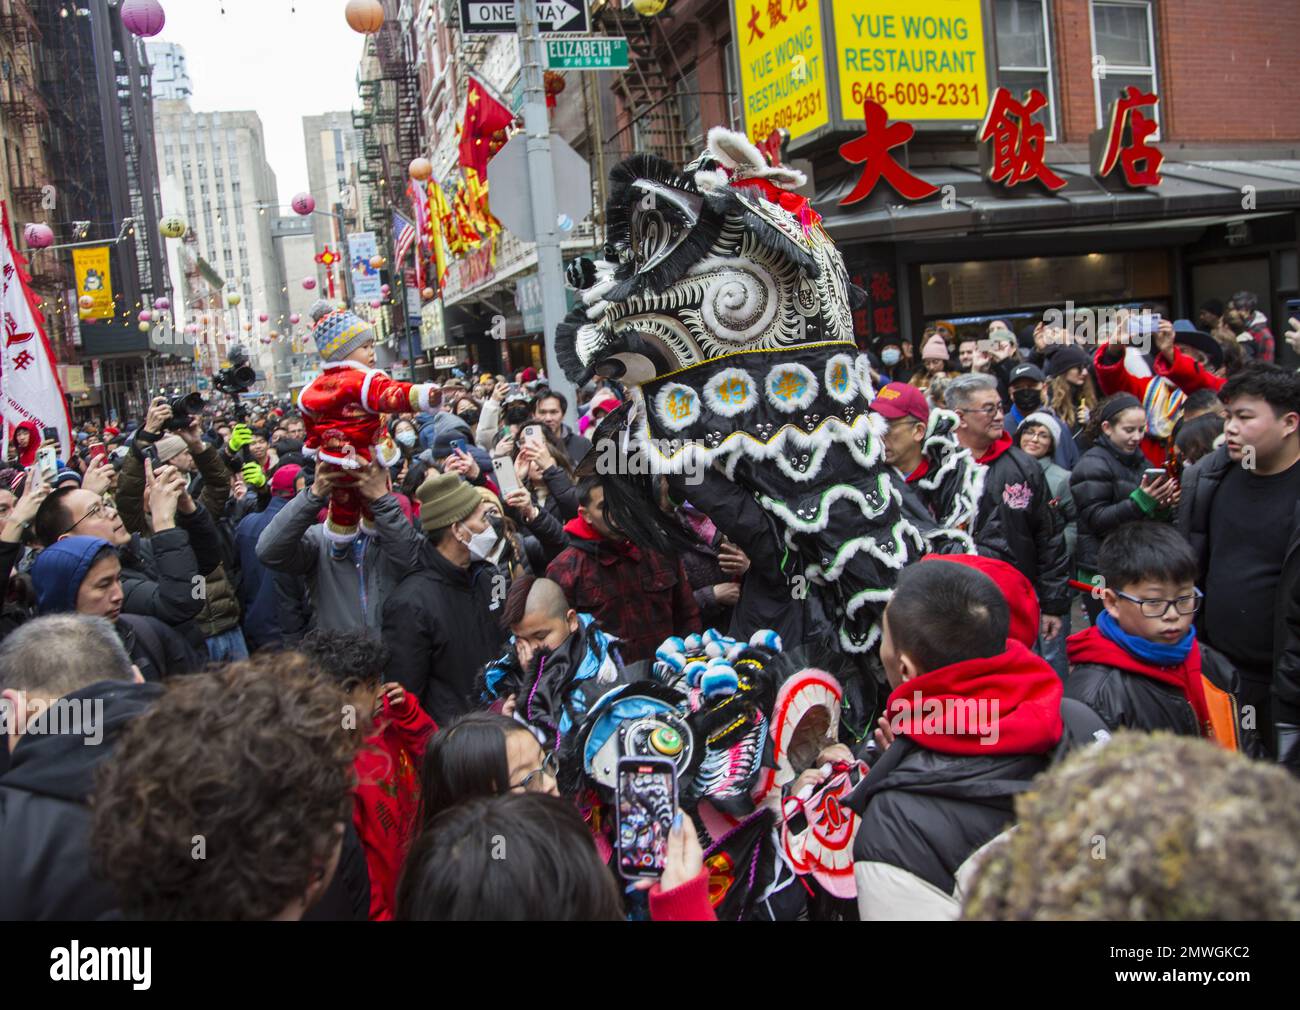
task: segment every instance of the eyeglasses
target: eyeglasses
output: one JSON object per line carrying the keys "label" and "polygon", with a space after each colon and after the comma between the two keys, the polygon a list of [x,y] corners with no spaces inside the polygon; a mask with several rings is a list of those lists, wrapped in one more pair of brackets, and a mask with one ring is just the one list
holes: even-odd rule
{"label": "eyeglasses", "polygon": [[1005,413],[1004,409],[1000,403],[995,403],[979,408],[953,408],[959,413],[979,413],[983,414],[988,418],[992,418]]}
{"label": "eyeglasses", "polygon": [[527,774],[518,782],[510,786],[511,791],[520,790],[527,792],[546,792],[546,779],[556,780],[558,771],[558,752],[553,750],[546,755],[541,765]]}
{"label": "eyeglasses", "polygon": [[79,525],[83,522],[93,517],[105,514],[108,509],[116,513],[115,507],[104,501],[101,501],[87,511],[84,515],[65,531],[65,534],[70,533]]}
{"label": "eyeglasses", "polygon": [[1170,606],[1174,607],[1177,613],[1184,616],[1194,614],[1199,610],[1203,596],[1202,590],[1194,589],[1193,594],[1175,599],[1141,599],[1116,590],[1117,597],[1139,605],[1143,616],[1149,618],[1161,618],[1166,615]]}

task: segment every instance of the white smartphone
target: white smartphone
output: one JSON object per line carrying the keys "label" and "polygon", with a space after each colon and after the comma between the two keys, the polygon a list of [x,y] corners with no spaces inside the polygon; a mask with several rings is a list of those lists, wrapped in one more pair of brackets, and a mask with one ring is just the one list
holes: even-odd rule
{"label": "white smartphone", "polygon": [[38,449],[36,460],[40,471],[46,481],[52,485],[58,473],[58,449],[54,446],[44,446]]}
{"label": "white smartphone", "polygon": [[492,462],[497,484],[501,490],[503,498],[512,492],[521,489],[513,459],[507,456],[493,457]]}
{"label": "white smartphone", "polygon": [[543,438],[541,431],[540,426],[536,424],[530,424],[523,427],[521,431],[521,441],[540,440]]}

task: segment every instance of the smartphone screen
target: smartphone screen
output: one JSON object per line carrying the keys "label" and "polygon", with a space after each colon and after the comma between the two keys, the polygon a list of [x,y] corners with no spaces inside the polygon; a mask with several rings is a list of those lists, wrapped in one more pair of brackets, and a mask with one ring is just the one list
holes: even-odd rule
{"label": "smartphone screen", "polygon": [[1164,468],[1148,468],[1144,470],[1144,479],[1153,482],[1165,478],[1169,475]]}
{"label": "smartphone screen", "polygon": [[92,443],[88,449],[88,454],[91,459],[101,459],[107,456],[107,447],[102,443]]}
{"label": "smartphone screen", "polygon": [[58,427],[48,426],[43,429],[43,439],[49,441],[58,441],[59,437]]}
{"label": "smartphone screen", "polygon": [[503,497],[521,488],[513,460],[509,457],[495,457],[492,462],[497,484],[502,493]]}
{"label": "smartphone screen", "polygon": [[675,764],[669,759],[623,757],[618,762],[617,793],[618,864],[620,875],[629,879],[660,877],[664,871],[668,838],[677,805]]}

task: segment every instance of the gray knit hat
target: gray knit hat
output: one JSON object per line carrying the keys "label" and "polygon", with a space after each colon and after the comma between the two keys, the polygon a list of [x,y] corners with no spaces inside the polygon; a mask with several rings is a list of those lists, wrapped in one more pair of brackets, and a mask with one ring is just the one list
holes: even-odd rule
{"label": "gray knit hat", "polygon": [[1046,428],[1053,438],[1053,448],[1060,445],[1062,433],[1059,421],[1053,416],[1039,410],[1025,417],[1017,430],[1017,438],[1027,425],[1034,424],[1040,425]]}

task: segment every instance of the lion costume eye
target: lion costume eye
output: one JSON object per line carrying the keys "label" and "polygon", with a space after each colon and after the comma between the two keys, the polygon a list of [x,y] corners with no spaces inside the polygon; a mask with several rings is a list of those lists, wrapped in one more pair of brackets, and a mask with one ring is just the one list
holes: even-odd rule
{"label": "lion costume eye", "polygon": [[686,238],[698,222],[702,199],[696,194],[686,193],[650,179],[639,179],[630,187],[633,204],[629,219],[629,249],[637,274],[658,267]]}

